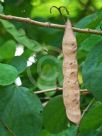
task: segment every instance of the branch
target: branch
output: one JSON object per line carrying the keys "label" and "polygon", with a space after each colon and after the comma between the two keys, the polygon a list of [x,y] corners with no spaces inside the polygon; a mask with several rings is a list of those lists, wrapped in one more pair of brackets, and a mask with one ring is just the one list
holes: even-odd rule
{"label": "branch", "polygon": [[48,89],[37,91],[33,92],[36,94],[39,94],[48,92],[57,91],[62,91],[63,89],[64,88],[57,87],[55,88]]}
{"label": "branch", "polygon": [[91,106],[95,100],[96,99],[92,99],[88,105],[84,110],[82,114],[81,119],[83,118],[85,114]]}
{"label": "branch", "polygon": [[[14,20],[18,22],[28,23],[31,24],[43,27],[54,28],[64,29],[65,27],[65,25],[55,24],[47,22],[41,22],[33,20],[29,18],[15,17],[17,16],[6,15],[0,14],[0,18],[6,20]],[[84,29],[77,28],[73,27],[73,29],[75,32],[84,33],[89,33],[93,34],[102,35],[102,31],[94,30],[88,28]]]}
{"label": "branch", "polygon": [[[48,89],[37,91],[33,92],[36,94],[39,94],[48,92],[57,91],[55,92],[59,91],[62,91],[63,89],[64,88],[57,87],[55,88]],[[82,95],[86,95],[90,93],[85,89],[80,91]]]}

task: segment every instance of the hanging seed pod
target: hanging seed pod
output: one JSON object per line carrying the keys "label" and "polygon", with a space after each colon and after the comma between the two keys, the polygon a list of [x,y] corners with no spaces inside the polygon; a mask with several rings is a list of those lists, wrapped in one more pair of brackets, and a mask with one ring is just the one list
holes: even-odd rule
{"label": "hanging seed pod", "polygon": [[81,118],[80,103],[80,90],[78,80],[78,67],[76,55],[77,48],[77,44],[76,39],[73,32],[71,22],[68,20],[66,24],[65,31],[62,44],[63,53],[64,57],[63,64],[63,73],[64,77],[63,88],[63,98],[66,111],[66,112],[68,119],[74,123],[79,124]]}

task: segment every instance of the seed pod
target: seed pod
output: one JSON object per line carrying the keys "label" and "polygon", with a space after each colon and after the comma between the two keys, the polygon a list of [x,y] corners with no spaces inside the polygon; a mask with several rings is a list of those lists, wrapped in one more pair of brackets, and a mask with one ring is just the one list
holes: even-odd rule
{"label": "seed pod", "polygon": [[64,57],[63,64],[63,73],[64,77],[63,86],[63,98],[66,111],[67,116],[71,122],[72,121],[74,123],[79,124],[81,118],[80,103],[80,90],[78,80],[78,67],[76,55],[77,48],[77,44],[76,39],[74,35],[74,31],[73,33],[71,22],[68,20],[66,24],[65,31],[62,44],[63,53]]}

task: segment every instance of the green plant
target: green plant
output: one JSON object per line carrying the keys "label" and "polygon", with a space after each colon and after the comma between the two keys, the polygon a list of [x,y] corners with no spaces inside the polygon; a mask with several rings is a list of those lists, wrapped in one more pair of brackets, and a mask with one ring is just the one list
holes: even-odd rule
{"label": "green plant", "polygon": [[[102,78],[102,31],[100,28],[102,25],[102,11],[97,11],[94,13],[92,13],[95,8],[99,8],[90,2],[85,1],[85,3],[77,1],[71,3],[71,7],[77,7],[77,15],[73,10],[72,18],[71,19],[75,24],[72,29],[76,32],[75,36],[77,40],[77,59],[79,68],[77,68],[78,72],[80,91],[80,108],[82,115],[80,123],[76,125],[67,118],[62,96],[63,86],[63,73],[62,71],[63,57],[61,45],[62,43],[63,31],[66,25],[61,25],[50,23],[43,23],[44,21],[58,23],[63,23],[63,22],[56,11],[54,15],[49,16],[49,13],[41,9],[45,8],[43,4],[44,2],[46,7],[51,7],[54,3],[50,0],[46,2],[41,0],[37,1],[18,0],[14,1],[5,0],[3,5],[1,0],[0,9],[0,136],[68,136],[102,136],[102,88],[101,84]],[[80,6],[78,9],[80,3],[82,7],[89,6],[88,10],[86,13],[86,7],[83,11]],[[23,51],[18,56],[16,53],[19,48]],[[64,2],[56,2],[56,6],[60,6]],[[32,20],[27,17],[34,17],[39,21]],[[78,13],[80,13],[80,18],[83,14],[85,16],[79,20],[79,17]],[[67,0],[65,0],[63,5],[67,4]],[[49,17],[47,18],[41,18],[42,13],[44,17]],[[10,14],[16,16],[6,16]],[[34,7],[37,10],[34,13]],[[91,14],[87,16],[87,14]],[[77,18],[76,20],[74,16]],[[79,12],[84,11],[81,13]],[[21,16],[23,17],[16,17]]]}

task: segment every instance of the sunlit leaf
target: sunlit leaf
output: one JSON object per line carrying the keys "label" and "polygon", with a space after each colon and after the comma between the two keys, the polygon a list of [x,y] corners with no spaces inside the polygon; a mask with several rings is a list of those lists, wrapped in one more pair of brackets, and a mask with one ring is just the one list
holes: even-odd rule
{"label": "sunlit leaf", "polygon": [[10,33],[17,42],[23,45],[29,49],[33,51],[38,52],[42,49],[41,45],[37,42],[33,40],[31,40],[23,33],[22,33],[16,29],[16,27],[11,23],[5,20],[0,19],[0,21],[8,33]]}
{"label": "sunlit leaf", "polygon": [[3,59],[8,59],[14,57],[14,56],[16,49],[16,43],[12,40],[8,40],[10,41],[6,41],[3,45],[0,46],[0,57],[1,61]]}
{"label": "sunlit leaf", "polygon": [[18,73],[15,67],[11,66],[12,65],[4,64],[0,63],[0,85],[8,85],[13,83],[17,77]]}

